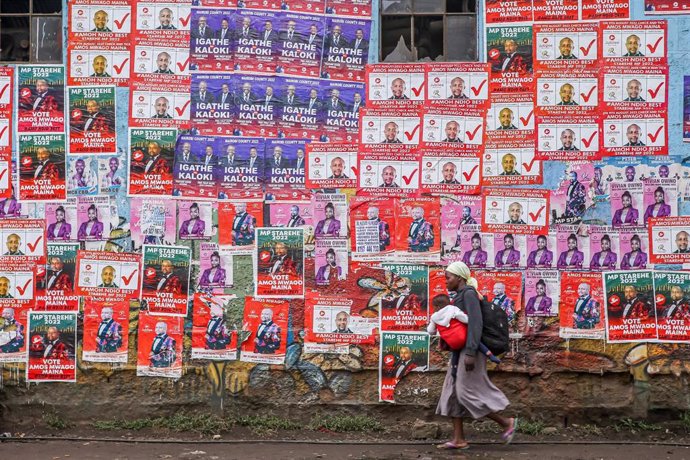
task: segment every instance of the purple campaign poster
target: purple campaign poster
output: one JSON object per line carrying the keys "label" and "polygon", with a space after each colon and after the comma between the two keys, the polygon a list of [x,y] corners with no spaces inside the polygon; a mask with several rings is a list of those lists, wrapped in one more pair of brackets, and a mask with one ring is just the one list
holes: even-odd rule
{"label": "purple campaign poster", "polygon": [[46,228],[46,236],[48,241],[63,241],[76,240],[77,216],[77,201],[76,197],[69,197],[66,201],[56,202],[49,202],[45,204]]}
{"label": "purple campaign poster", "polygon": [[215,8],[192,8],[190,32],[191,36],[190,47],[190,69],[198,71],[232,71],[233,67],[233,30],[235,25],[234,10]]}
{"label": "purple campaign poster", "polygon": [[279,117],[278,121],[280,132],[278,137],[295,138],[304,138],[317,140],[321,134],[323,118],[323,106],[320,91],[319,80],[293,77],[283,77],[280,92],[282,104],[279,109]]}
{"label": "purple campaign poster", "polygon": [[647,268],[649,243],[648,234],[646,229],[626,229],[622,229],[619,235],[621,260],[620,265],[620,270],[630,270],[643,269]]}
{"label": "purple campaign poster", "polygon": [[266,166],[264,171],[265,177],[265,181],[268,187],[274,190],[279,189],[305,189],[306,143],[309,141],[302,139],[271,139],[266,141]]}
{"label": "purple campaign poster", "polygon": [[527,249],[528,253],[527,262],[527,268],[531,269],[538,268],[552,268],[556,263],[556,258],[554,255],[557,245],[557,240],[555,231],[550,233],[531,235],[527,235]]}
{"label": "purple campaign poster", "polygon": [[217,145],[219,153],[219,161],[215,169],[215,179],[218,186],[218,198],[222,199],[248,197],[261,194],[261,187],[263,182],[265,161],[264,157],[265,145],[265,140],[260,138],[224,138],[217,138]]}
{"label": "purple campaign poster", "polygon": [[215,203],[189,200],[181,200],[177,202],[178,210],[178,239],[183,240],[209,240],[213,234],[212,223],[213,207]]}
{"label": "purple campaign poster", "polygon": [[279,35],[280,15],[276,12],[241,9],[237,11],[235,17],[235,35],[234,46],[235,70],[245,72],[275,73],[276,69],[276,53],[279,43]]}
{"label": "purple campaign poster", "polygon": [[497,268],[516,268],[527,265],[522,261],[525,260],[526,244],[526,236],[508,233],[494,233],[494,251],[495,249],[494,266]]}
{"label": "purple campaign poster", "polygon": [[276,89],[280,87],[282,78],[277,77],[265,76],[233,75],[233,85],[235,96],[235,116],[236,128],[232,134],[237,136],[264,137],[276,137],[278,130],[278,121],[281,104]]}
{"label": "purple campaign poster", "polygon": [[278,201],[269,204],[269,218],[268,227],[286,227],[290,228],[305,227],[309,227],[313,228],[313,224],[314,218],[312,205],[310,201]]}
{"label": "purple campaign poster", "polygon": [[320,72],[323,43],[323,33],[325,25],[323,16],[319,16],[307,14],[281,13],[279,40],[275,51],[277,55],[276,72],[282,74],[312,77],[319,78]]}
{"label": "purple campaign poster", "polygon": [[321,77],[329,79],[364,82],[365,78],[364,70],[368,60],[368,55],[371,25],[371,20],[335,17],[326,17],[327,33],[324,41]]}
{"label": "purple campaign poster", "polygon": [[324,124],[323,132],[320,141],[325,142],[353,142],[358,139],[359,123],[359,109],[365,106],[365,84],[339,81],[321,81],[323,100]]}
{"label": "purple campaign poster", "polygon": [[460,260],[472,268],[488,268],[493,266],[495,255],[493,234],[489,233],[481,233],[479,225],[467,225],[462,227],[463,230],[458,241],[459,245],[453,248],[458,256],[452,261]]}
{"label": "purple campaign poster", "polygon": [[201,198],[212,199],[217,196],[216,184],[214,180],[214,168],[218,162],[219,153],[215,147],[213,137],[183,135],[178,137],[175,152],[175,159],[173,181],[173,195],[188,198]]}
{"label": "purple campaign poster", "polygon": [[579,270],[584,268],[589,260],[589,244],[586,238],[578,233],[578,225],[559,225],[557,232],[557,257],[556,267],[560,270]]}
{"label": "purple campaign poster", "polygon": [[111,230],[108,228],[111,215],[110,202],[110,197],[106,196],[79,196],[77,199],[77,222],[78,226],[77,237],[78,241],[97,240],[101,240],[108,239]]}
{"label": "purple campaign poster", "polygon": [[232,135],[234,122],[232,77],[227,74],[200,74],[194,73],[191,79],[191,108],[190,113],[192,125],[196,134],[209,135]]}
{"label": "purple campaign poster", "polygon": [[590,270],[603,271],[615,270],[620,260],[619,237],[618,232],[611,227],[605,226],[590,226],[589,237],[590,260],[588,267]]}
{"label": "purple campaign poster", "polygon": [[683,117],[683,138],[684,142],[690,142],[690,76],[684,76],[684,82]]}

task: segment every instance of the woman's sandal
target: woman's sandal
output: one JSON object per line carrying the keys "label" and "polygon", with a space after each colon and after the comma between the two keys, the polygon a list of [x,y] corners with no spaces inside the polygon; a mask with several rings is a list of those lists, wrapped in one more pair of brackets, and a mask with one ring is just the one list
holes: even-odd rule
{"label": "woman's sandal", "polygon": [[451,441],[446,442],[446,443],[435,446],[439,449],[448,450],[465,450],[470,448],[469,444],[467,443],[459,445],[458,445]]}
{"label": "woman's sandal", "polygon": [[512,419],[511,420],[511,426],[506,430],[502,433],[501,438],[504,442],[506,445],[511,443],[515,434],[518,424],[518,418],[517,416]]}

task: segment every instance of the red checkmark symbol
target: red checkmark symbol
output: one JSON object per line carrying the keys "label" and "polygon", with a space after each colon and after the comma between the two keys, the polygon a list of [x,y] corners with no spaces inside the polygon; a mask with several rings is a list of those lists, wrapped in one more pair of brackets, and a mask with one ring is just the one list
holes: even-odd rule
{"label": "red checkmark symbol", "polygon": [[130,15],[130,13],[128,13],[124,15],[121,20],[114,20],[115,26],[116,24],[117,29],[121,29],[127,19]]}
{"label": "red checkmark symbol", "polygon": [[531,119],[534,112],[534,110],[532,110],[528,115],[526,118],[520,117],[520,120],[526,128],[527,124],[528,125]]}
{"label": "red checkmark symbol", "polygon": [[592,39],[590,43],[589,43],[587,47],[582,47],[581,45],[580,49],[583,55],[583,56],[587,56],[592,47],[596,40],[597,39]]}
{"label": "red checkmark symbol", "polygon": [[404,175],[402,176],[404,181],[406,185],[409,185],[412,180],[416,174],[418,170],[419,169],[415,169],[409,176],[409,177]]}
{"label": "red checkmark symbol", "polygon": [[537,161],[536,158],[534,158],[528,163],[523,162],[522,165],[525,169],[525,171],[529,173],[532,169],[536,161]]}
{"label": "red checkmark symbol", "polygon": [[582,142],[586,149],[587,147],[588,149],[597,133],[595,130],[587,139],[583,138],[582,141]]}
{"label": "red checkmark symbol", "polygon": [[130,282],[134,276],[138,271],[138,269],[135,269],[130,275],[126,276],[121,276],[121,278],[125,285],[129,285]]}
{"label": "red checkmark symbol", "polygon": [[654,134],[648,133],[648,136],[652,142],[656,142],[656,140],[664,127],[663,125],[656,130]]}
{"label": "red checkmark symbol", "polygon": [[476,134],[481,127],[481,125],[480,123],[471,133],[470,131],[466,131],[466,135],[471,142],[474,138]]}
{"label": "red checkmark symbol", "polygon": [[417,88],[412,87],[412,91],[415,97],[418,97],[422,91],[426,82],[427,81],[423,81],[419,87]]}
{"label": "red checkmark symbol", "polygon": [[176,113],[177,111],[178,116],[182,116],[186,109],[189,105],[191,101],[189,99],[181,108],[175,107]]}
{"label": "red checkmark symbol", "polygon": [[405,136],[406,136],[408,141],[412,140],[412,139],[415,135],[421,125],[419,123],[412,131],[411,133],[406,131],[405,132]]}
{"label": "red checkmark symbol", "polygon": [[188,24],[191,16],[191,13],[184,18],[180,17],[179,21],[185,28]]}
{"label": "red checkmark symbol", "polygon": [[23,296],[26,291],[31,283],[33,281],[30,279],[22,286],[17,285],[16,288],[19,293],[19,294]]}
{"label": "red checkmark symbol", "polygon": [[10,84],[11,83],[7,83],[0,91],[0,97],[1,99],[8,88],[9,88]]}
{"label": "red checkmark symbol", "polygon": [[546,207],[544,204],[537,212],[536,214],[530,212],[529,215],[532,220],[532,222],[536,222],[537,220],[545,209]]}
{"label": "red checkmark symbol", "polygon": [[125,66],[129,60],[129,58],[126,58],[119,66],[114,64],[113,66],[117,74],[120,74]]}
{"label": "red checkmark symbol", "polygon": [[183,63],[179,63],[178,61],[177,65],[180,71],[184,71],[188,65],[190,60],[190,57],[188,57]]}
{"label": "red checkmark symbol", "polygon": [[470,173],[464,172],[462,173],[465,180],[469,182],[473,176],[476,171],[478,170],[479,166],[480,165],[476,165],[468,172]]}
{"label": "red checkmark symbol", "polygon": [[583,93],[580,94],[585,103],[587,103],[596,88],[596,85],[592,87],[586,95]]}
{"label": "red checkmark symbol", "polygon": [[358,169],[357,167],[351,166],[351,170],[354,172],[355,176],[358,176]]}
{"label": "red checkmark symbol", "polygon": [[662,37],[659,37],[653,45],[649,44],[647,44],[647,47],[651,53],[654,53],[656,50],[658,46],[663,39],[663,35]]}
{"label": "red checkmark symbol", "polygon": [[8,170],[6,169],[0,172],[0,182],[4,176],[7,172]]}
{"label": "red checkmark symbol", "polygon": [[33,244],[27,242],[27,245],[30,251],[31,252],[33,253],[37,247],[43,236],[39,236]]}
{"label": "red checkmark symbol", "polygon": [[653,100],[656,97],[659,92],[661,88],[664,84],[666,82],[661,82],[656,88],[655,90],[649,89],[648,88],[648,92]]}
{"label": "red checkmark symbol", "polygon": [[9,126],[6,126],[1,129],[3,130],[0,130],[0,139],[2,139],[6,131],[8,130]]}
{"label": "red checkmark symbol", "polygon": [[473,87],[471,87],[471,90],[475,96],[476,98],[481,91],[483,87],[487,82],[488,80],[484,79],[477,88]]}

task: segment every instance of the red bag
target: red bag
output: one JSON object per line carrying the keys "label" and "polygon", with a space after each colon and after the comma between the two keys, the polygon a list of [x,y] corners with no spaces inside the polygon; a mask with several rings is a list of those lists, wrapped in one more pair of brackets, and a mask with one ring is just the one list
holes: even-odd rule
{"label": "red bag", "polygon": [[445,326],[437,325],[437,329],[443,341],[449,346],[451,350],[460,350],[465,347],[467,336],[467,324],[461,322],[456,319],[452,319],[447,327]]}

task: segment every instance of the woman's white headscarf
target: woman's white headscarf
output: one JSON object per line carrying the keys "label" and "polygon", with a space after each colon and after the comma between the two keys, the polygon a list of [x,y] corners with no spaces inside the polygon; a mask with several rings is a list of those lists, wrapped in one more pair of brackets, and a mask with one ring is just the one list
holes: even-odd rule
{"label": "woman's white headscarf", "polygon": [[478,284],[476,279],[472,277],[469,267],[465,263],[460,261],[456,261],[448,265],[447,269],[445,270],[465,280],[468,286],[478,289]]}

